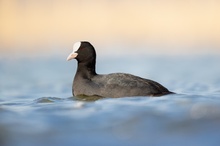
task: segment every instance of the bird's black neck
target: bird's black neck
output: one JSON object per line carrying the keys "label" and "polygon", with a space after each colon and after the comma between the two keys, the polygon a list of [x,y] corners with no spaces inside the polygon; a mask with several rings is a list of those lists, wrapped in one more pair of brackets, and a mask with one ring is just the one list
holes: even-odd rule
{"label": "bird's black neck", "polygon": [[80,75],[81,77],[89,79],[96,75],[97,75],[95,68],[96,61],[97,60],[93,59],[87,62],[78,62],[78,66],[77,70],[76,75]]}

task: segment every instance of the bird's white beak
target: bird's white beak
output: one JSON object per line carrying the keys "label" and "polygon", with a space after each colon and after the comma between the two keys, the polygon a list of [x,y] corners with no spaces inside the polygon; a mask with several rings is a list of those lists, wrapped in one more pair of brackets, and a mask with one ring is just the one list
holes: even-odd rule
{"label": "bird's white beak", "polygon": [[67,61],[74,59],[78,56],[78,53],[73,52],[67,57]]}

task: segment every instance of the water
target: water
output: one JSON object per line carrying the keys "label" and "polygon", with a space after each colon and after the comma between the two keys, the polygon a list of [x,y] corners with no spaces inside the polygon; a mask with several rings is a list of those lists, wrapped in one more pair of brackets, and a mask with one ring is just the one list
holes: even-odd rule
{"label": "water", "polygon": [[138,145],[142,146],[149,145],[166,145],[193,146],[197,145],[204,146],[218,146],[220,142],[220,58],[217,56],[202,56],[198,57],[194,56],[162,57],[145,56],[117,58],[102,57],[97,59],[97,72],[101,73],[120,72],[125,72],[130,73],[158,81],[172,91],[179,93],[175,95],[169,95],[157,98],[136,97],[118,98],[88,99],[72,97],[71,88],[73,76],[75,74],[76,62],[66,62],[64,55],[51,58],[29,58],[11,59],[1,58],[0,64],[0,146],[57,146],[90,145],[103,146],[120,145],[129,146]]}

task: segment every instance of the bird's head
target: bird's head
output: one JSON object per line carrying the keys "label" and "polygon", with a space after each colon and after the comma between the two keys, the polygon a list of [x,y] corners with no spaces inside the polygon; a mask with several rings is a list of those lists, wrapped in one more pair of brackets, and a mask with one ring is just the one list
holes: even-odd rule
{"label": "bird's head", "polygon": [[67,58],[67,61],[74,59],[75,59],[79,62],[86,62],[96,58],[96,53],[94,48],[89,42],[85,41],[79,41],[81,42],[76,42],[73,46],[73,52],[71,53],[70,54]]}

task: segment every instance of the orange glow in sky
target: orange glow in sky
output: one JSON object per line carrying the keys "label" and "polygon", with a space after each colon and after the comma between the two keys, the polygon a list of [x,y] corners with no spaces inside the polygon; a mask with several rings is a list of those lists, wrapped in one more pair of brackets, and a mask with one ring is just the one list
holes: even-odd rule
{"label": "orange glow in sky", "polygon": [[[44,46],[44,44],[65,44],[66,47],[71,45],[76,41],[84,39],[89,40],[98,44],[107,43],[113,43],[119,40],[130,43],[159,44],[169,46],[185,44],[211,44],[215,46],[220,46],[220,1],[216,0],[145,0],[135,0],[137,1],[127,0],[112,1],[110,0],[95,0],[91,1],[87,0],[64,0],[60,1],[52,0],[0,0],[0,47],[1,51],[10,52],[15,49],[25,51],[38,51],[43,48],[35,46]],[[208,50],[215,53],[220,53],[220,49],[215,48]]]}

